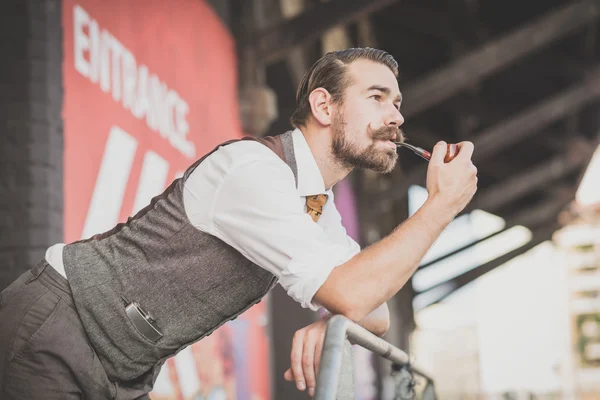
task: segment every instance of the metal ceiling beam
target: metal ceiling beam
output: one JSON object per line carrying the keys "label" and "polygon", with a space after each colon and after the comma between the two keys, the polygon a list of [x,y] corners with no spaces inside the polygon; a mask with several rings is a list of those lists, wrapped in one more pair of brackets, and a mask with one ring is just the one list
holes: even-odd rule
{"label": "metal ceiling beam", "polygon": [[503,228],[486,236],[465,245],[419,266],[419,271],[436,264],[441,261],[469,249],[474,246],[498,235],[516,226],[521,225],[529,228],[533,228],[541,225],[556,218],[567,202],[568,199],[561,193],[532,207],[528,208],[517,213],[507,219]]}
{"label": "metal ceiling beam", "polygon": [[436,290],[443,291],[438,297],[430,301],[422,307],[425,308],[441,301],[457,290],[470,283],[487,273],[500,266],[510,261],[516,257],[532,249],[538,245],[548,240],[551,240],[553,234],[559,226],[555,224],[551,224],[533,232],[531,240],[527,243],[497,258],[472,269],[462,274],[447,281],[434,286],[416,294],[421,294]]}
{"label": "metal ceiling beam", "polygon": [[[446,13],[434,11],[429,6],[418,6],[407,4],[405,1],[400,8],[390,10],[391,12],[381,16],[380,23],[384,25],[392,24],[402,30],[397,34],[404,36],[407,32],[420,34],[425,36],[447,41],[451,40],[453,33],[451,22],[449,17]],[[410,40],[415,40],[414,35],[409,34]]]}
{"label": "metal ceiling beam", "polygon": [[[600,96],[600,68],[593,69],[582,82],[550,98],[540,102],[518,114],[495,125],[474,136],[472,140],[475,146],[473,160],[476,165],[499,152],[537,132],[544,127],[571,114],[578,109],[588,104]],[[406,195],[408,188],[414,184],[424,184],[428,165],[423,164],[410,171],[402,180],[386,191],[377,195],[375,209],[381,213],[386,211],[392,203]],[[476,198],[482,195],[476,194]]]}
{"label": "metal ceiling beam", "polygon": [[511,202],[537,190],[549,183],[560,179],[579,168],[584,166],[588,161],[594,149],[587,149],[587,153],[579,152],[572,152],[554,157],[554,158],[516,176],[505,180],[487,189],[480,194],[475,196],[470,204],[465,208],[464,213],[477,209],[495,212],[505,205]]}
{"label": "metal ceiling beam", "polygon": [[526,55],[566,35],[595,21],[600,15],[600,0],[585,0],[573,3],[557,9],[497,40],[490,42],[443,67],[422,80],[406,88],[403,92],[405,103],[402,108],[405,117],[410,117],[445,100],[458,93],[465,88],[507,66]]}
{"label": "metal ceiling beam", "polygon": [[258,32],[256,36],[256,43],[252,44],[255,48],[259,59],[266,63],[274,62],[284,57],[292,48],[317,39],[327,30],[337,25],[347,24],[358,19],[363,15],[375,12],[396,2],[398,0],[331,0],[327,2],[321,2],[305,12],[289,20],[284,21],[270,28]]}

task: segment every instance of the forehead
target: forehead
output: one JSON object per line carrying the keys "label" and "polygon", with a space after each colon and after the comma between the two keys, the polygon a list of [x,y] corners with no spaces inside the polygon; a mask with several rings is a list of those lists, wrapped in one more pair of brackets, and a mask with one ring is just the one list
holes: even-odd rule
{"label": "forehead", "polygon": [[400,94],[398,83],[394,74],[386,65],[368,60],[357,60],[348,66],[348,71],[352,79],[351,87],[354,87],[360,91],[367,90],[367,88],[374,86],[380,86],[390,88],[393,94]]}

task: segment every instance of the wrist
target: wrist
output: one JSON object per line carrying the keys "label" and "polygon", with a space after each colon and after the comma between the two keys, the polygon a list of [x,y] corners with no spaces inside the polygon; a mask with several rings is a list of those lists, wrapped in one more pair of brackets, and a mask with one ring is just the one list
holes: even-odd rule
{"label": "wrist", "polygon": [[457,214],[450,205],[438,196],[429,196],[422,208],[427,214],[428,219],[439,223],[445,227],[447,225],[452,221]]}

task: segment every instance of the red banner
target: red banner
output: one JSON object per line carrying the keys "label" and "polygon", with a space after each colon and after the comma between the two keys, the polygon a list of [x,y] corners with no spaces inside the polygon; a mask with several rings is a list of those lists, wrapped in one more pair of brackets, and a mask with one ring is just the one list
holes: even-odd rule
{"label": "red banner", "polygon": [[210,7],[198,0],[180,0],[167,2],[160,0],[130,1],[82,1],[64,0],[64,37],[65,211],[65,240],[70,241],[86,237],[125,219],[196,159],[219,142],[241,136],[236,95],[236,71],[234,43]]}
{"label": "red banner", "polygon": [[[135,0],[129,1],[63,0],[64,59],[63,67],[64,85],[64,219],[65,241],[70,242],[108,230],[145,206],[192,163],[220,142],[242,136],[238,114],[235,43],[213,10],[201,0]],[[246,345],[238,350],[233,360],[235,385],[228,384],[228,398],[243,398],[268,399],[268,353],[263,322],[266,318],[264,304],[238,319],[239,325],[228,324],[231,350],[242,340]],[[190,375],[181,369],[197,369],[198,362],[183,365],[179,356],[168,364],[160,380],[172,389],[160,395],[164,398],[199,398],[191,388],[203,388],[198,371]],[[265,361],[258,372],[250,370],[257,360],[250,360],[251,347],[263,349],[255,356]],[[204,363],[219,363],[223,357],[207,352]],[[196,356],[202,355],[202,346],[188,349]]]}

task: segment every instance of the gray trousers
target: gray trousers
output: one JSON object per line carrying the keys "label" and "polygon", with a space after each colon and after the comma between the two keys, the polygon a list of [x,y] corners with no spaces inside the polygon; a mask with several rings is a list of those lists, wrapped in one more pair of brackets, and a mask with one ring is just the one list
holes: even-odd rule
{"label": "gray trousers", "polygon": [[138,391],[127,390],[115,382],[111,382],[92,347],[76,311],[67,280],[44,261],[22,275],[0,294],[0,400],[55,399],[67,400],[74,399],[121,399],[150,398]]}

